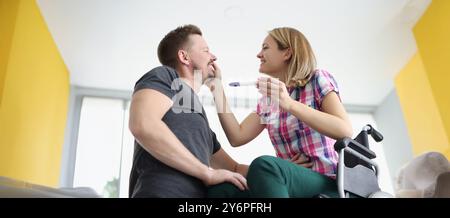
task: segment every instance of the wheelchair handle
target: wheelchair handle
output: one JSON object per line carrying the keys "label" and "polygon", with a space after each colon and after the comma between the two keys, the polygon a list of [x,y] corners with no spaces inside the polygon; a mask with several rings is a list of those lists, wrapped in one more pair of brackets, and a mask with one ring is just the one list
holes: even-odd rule
{"label": "wheelchair handle", "polygon": [[368,124],[362,129],[366,130],[368,134],[370,134],[375,141],[378,142],[382,141],[384,137],[383,136],[381,133],[376,130],[369,124]]}

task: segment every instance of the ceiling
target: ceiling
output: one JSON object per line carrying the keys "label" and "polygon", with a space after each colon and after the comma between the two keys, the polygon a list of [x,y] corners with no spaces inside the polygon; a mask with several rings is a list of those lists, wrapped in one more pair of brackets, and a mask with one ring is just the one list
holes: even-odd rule
{"label": "ceiling", "polygon": [[[256,56],[268,31],[276,27],[287,26],[296,28],[305,34],[310,41],[318,59],[318,66],[333,73],[340,87],[342,100],[347,104],[375,106],[379,104],[393,88],[393,79],[417,50],[416,44],[412,33],[412,28],[432,0],[280,0],[276,1],[256,0],[239,1],[235,0],[169,0],[161,1],[137,0],[37,0],[43,16],[69,70],[71,84],[86,87],[125,90],[132,90],[135,82],[145,73],[159,65],[156,53],[158,43],[166,33],[180,25],[192,23],[201,28],[212,52],[217,56],[226,82],[237,80],[254,80],[258,75],[259,61]],[[232,91],[238,95],[240,91]]]}

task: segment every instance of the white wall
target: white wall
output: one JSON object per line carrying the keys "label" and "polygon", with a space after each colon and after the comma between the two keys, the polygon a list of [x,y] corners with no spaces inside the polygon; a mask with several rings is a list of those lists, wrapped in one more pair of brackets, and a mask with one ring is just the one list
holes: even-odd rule
{"label": "white wall", "polygon": [[[382,190],[389,193],[394,194],[393,188],[392,181],[388,165],[386,159],[386,153],[383,145],[384,141],[377,143],[369,136],[369,148],[376,153],[377,157],[374,160],[378,165],[380,171],[379,176],[379,185]],[[368,124],[372,125],[375,129],[379,130],[378,126],[374,119],[373,115],[366,113],[349,113],[350,121],[351,119],[353,129],[354,137],[356,137],[362,129],[362,127]],[[386,136],[382,130],[378,131],[386,138]]]}
{"label": "white wall", "polygon": [[413,158],[412,146],[408,134],[407,129],[397,94],[395,88],[384,100],[375,111],[374,116],[380,130],[383,134],[385,138],[383,142],[384,148],[386,155],[386,160],[389,166],[390,174],[394,185],[397,176],[398,170],[409,161]]}

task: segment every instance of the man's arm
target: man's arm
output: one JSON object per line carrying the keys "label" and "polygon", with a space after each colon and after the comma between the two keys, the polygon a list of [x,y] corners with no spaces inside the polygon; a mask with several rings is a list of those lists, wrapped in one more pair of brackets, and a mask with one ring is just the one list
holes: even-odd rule
{"label": "man's arm", "polygon": [[138,91],[133,95],[130,110],[130,116],[129,127],[136,140],[141,144],[144,149],[161,162],[171,167],[201,180],[207,185],[213,185],[227,181],[232,183],[242,190],[246,187],[246,180],[242,175],[226,170],[214,170],[209,168],[198,160],[178,139],[162,120],[163,115],[172,107],[173,103],[167,96],[153,89],[143,89]]}
{"label": "man's arm", "polygon": [[226,169],[240,174],[245,177],[247,176],[248,169],[249,165],[240,164],[238,163],[227,154],[223,148],[221,148],[212,156],[211,161],[211,166],[216,169]]}

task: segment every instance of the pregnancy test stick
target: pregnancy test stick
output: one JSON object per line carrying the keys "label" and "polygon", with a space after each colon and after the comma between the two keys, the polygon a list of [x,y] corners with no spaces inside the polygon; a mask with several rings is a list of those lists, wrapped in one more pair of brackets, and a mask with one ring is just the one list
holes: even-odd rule
{"label": "pregnancy test stick", "polygon": [[247,86],[251,86],[256,85],[256,82],[233,82],[228,85],[234,87]]}
{"label": "pregnancy test stick", "polygon": [[[234,87],[247,86],[251,86],[256,85],[256,82],[233,82],[229,84],[230,86]],[[271,105],[271,98],[269,97],[267,97],[267,105]]]}

